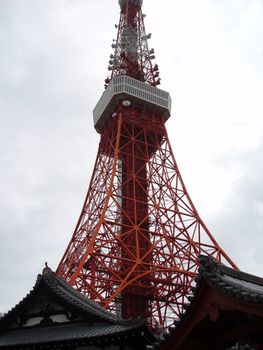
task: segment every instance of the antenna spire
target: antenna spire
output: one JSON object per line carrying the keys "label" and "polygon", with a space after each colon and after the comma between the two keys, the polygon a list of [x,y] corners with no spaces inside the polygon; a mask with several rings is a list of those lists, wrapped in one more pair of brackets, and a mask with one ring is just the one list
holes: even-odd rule
{"label": "antenna spire", "polygon": [[122,10],[123,8],[124,10],[125,5],[129,4],[128,3],[136,5],[140,7],[142,6],[143,0],[119,0],[119,4]]}
{"label": "antenna spire", "polygon": [[158,65],[151,63],[155,58],[154,53],[154,49],[149,49],[148,41],[151,37],[151,34],[146,34],[144,23],[144,15],[142,14],[141,7],[144,0],[119,0],[119,4],[121,9],[119,25],[116,26],[118,30],[117,39],[113,41],[112,48],[114,49],[114,53],[110,57],[108,70],[112,73],[105,81],[107,87],[112,78],[119,75],[127,75],[140,81],[145,82],[153,86],[156,86],[160,84]]}

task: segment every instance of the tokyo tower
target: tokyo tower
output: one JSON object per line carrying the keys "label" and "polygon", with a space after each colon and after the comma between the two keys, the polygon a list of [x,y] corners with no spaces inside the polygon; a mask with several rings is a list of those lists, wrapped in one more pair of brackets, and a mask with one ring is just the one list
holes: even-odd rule
{"label": "tokyo tower", "polygon": [[112,44],[113,52],[110,57],[109,66],[110,75],[105,81],[105,90],[93,112],[95,129],[101,135],[96,161],[85,201],[73,235],[57,269],[57,274],[89,298],[124,318],[142,317],[152,329],[164,328],[173,323],[183,311],[183,307],[191,293],[198,267],[200,255],[209,255],[221,262],[236,268],[236,266],[218,244],[200,217],[186,189],[174,157],[168,137],[165,125],[171,113],[171,99],[169,93],[156,87],[160,84],[158,65],[154,64],[154,50],[149,48],[148,41],[151,35],[146,33],[144,23],[144,16],[141,9],[143,0],[118,0],[121,10],[117,38]]}

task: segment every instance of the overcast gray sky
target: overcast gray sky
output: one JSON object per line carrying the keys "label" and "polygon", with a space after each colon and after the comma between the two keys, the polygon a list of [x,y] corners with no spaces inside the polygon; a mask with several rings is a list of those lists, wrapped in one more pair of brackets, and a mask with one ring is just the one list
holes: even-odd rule
{"label": "overcast gray sky", "polygon": [[[116,34],[115,24],[119,18],[118,0],[0,0],[0,240],[0,311],[7,311],[30,290],[46,261],[55,269],[66,247],[78,218],[87,189],[99,141],[92,122],[92,110],[103,91],[112,41]],[[155,50],[162,80],[162,88],[169,91],[173,99],[173,112],[167,126],[174,152],[189,192],[202,217],[218,241],[241,269],[263,276],[263,39],[263,0],[143,0],[147,31],[153,34],[150,44]]]}

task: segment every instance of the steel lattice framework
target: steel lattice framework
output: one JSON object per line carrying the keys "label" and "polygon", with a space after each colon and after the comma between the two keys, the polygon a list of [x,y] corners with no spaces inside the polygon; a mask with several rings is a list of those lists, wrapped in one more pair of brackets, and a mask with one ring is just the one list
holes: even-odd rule
{"label": "steel lattice framework", "polygon": [[[96,162],[85,202],[73,236],[57,269],[57,274],[90,298],[125,318],[141,316],[146,320],[152,329],[169,326],[183,311],[183,307],[190,295],[199,264],[199,255],[209,255],[226,264],[237,267],[220,247],[199,216],[187,192],[173,154],[165,126],[165,122],[169,116],[169,107],[160,107],[160,102],[153,92],[161,96],[166,96],[163,91],[156,88],[158,76],[156,66],[152,66],[141,10],[141,1],[120,1],[121,9],[121,16],[117,40],[114,46],[115,51],[111,64],[112,75],[106,82],[107,88],[99,104],[100,109],[95,125],[101,136]],[[125,81],[120,80],[124,91],[119,90],[111,95],[107,92],[118,77],[123,75],[131,77],[130,82],[126,89]]]}

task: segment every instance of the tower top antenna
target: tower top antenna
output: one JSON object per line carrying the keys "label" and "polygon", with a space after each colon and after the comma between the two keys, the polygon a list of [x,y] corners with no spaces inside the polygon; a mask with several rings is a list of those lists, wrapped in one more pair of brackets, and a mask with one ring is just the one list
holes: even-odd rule
{"label": "tower top antenna", "polygon": [[127,2],[140,6],[142,6],[143,0],[119,0],[119,4],[121,8],[122,10]]}
{"label": "tower top antenna", "polygon": [[121,9],[119,25],[114,25],[118,29],[117,40],[113,40],[112,48],[114,49],[114,53],[110,55],[110,59],[108,69],[110,73],[105,81],[105,89],[108,86],[112,78],[122,75],[126,75],[155,87],[160,84],[159,69],[157,64],[153,64],[153,60],[155,59],[154,49],[148,47],[148,41],[151,37],[151,34],[146,32],[144,24],[144,16],[141,8],[144,0],[118,0]]}

